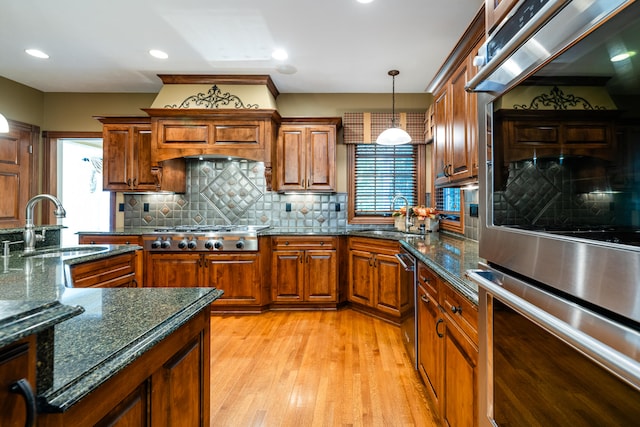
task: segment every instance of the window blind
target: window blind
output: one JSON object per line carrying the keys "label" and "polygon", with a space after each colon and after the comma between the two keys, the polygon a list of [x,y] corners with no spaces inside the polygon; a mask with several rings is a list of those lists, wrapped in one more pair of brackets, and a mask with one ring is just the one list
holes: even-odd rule
{"label": "window blind", "polygon": [[[374,144],[360,144],[355,146],[355,170],[354,174],[355,180],[355,216],[390,216],[392,212],[390,204],[394,195],[399,194],[407,197],[410,206],[416,205],[417,196],[416,191],[417,170],[416,169],[417,147],[413,145],[385,146]],[[404,206],[403,200],[398,202],[394,209]]]}

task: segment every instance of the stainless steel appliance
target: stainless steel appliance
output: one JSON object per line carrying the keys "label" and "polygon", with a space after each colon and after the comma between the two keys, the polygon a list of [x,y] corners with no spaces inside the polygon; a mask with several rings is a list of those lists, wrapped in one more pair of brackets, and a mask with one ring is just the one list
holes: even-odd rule
{"label": "stainless steel appliance", "polygon": [[416,305],[417,301],[416,268],[416,261],[415,257],[402,247],[401,252],[395,255],[402,267],[401,280],[400,284],[402,291],[407,293],[410,297],[412,307],[408,312],[408,316],[401,321],[401,337],[407,353],[415,369],[417,369],[417,326]]}
{"label": "stainless steel appliance", "polygon": [[233,251],[258,251],[258,231],[268,228],[268,226],[234,225],[225,225],[223,226],[181,226],[161,228],[156,229],[151,233],[143,235],[143,245],[145,250],[156,252],[182,251],[189,252],[203,251],[210,252]]}
{"label": "stainless steel appliance", "polygon": [[[483,271],[468,272],[479,288],[480,380],[479,425],[624,425],[640,415],[640,170],[640,2],[615,0],[521,0],[490,36],[475,63],[484,65],[466,87],[478,93],[480,137],[479,167],[481,215],[479,245],[480,256],[488,261]],[[588,409],[597,408],[598,418]]]}

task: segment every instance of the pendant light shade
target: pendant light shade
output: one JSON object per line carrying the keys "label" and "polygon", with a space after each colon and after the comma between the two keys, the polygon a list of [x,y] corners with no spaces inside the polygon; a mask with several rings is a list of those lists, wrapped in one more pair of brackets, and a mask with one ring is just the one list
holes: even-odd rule
{"label": "pendant light shade", "polygon": [[392,77],[392,120],[391,127],[382,132],[376,139],[376,143],[382,145],[400,145],[410,143],[411,139],[410,135],[404,130],[396,126],[395,113],[395,76],[399,74],[399,70],[391,70],[387,73]]}
{"label": "pendant light shade", "polygon": [[0,133],[8,133],[9,131],[9,125],[7,120],[1,113],[0,116]]}

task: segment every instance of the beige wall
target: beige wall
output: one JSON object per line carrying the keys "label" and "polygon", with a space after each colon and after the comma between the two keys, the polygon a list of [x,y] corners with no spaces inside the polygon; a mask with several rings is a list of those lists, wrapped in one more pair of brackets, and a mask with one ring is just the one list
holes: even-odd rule
{"label": "beige wall", "polygon": [[[146,115],[141,109],[150,107],[156,97],[156,93],[44,93],[4,78],[0,77],[0,112],[10,119],[40,126],[42,131],[80,132],[85,131],[101,131],[101,124],[92,116],[109,115],[115,116],[138,115]],[[390,111],[392,101],[390,93],[374,94],[299,94],[280,94],[276,100],[279,113],[282,117],[323,116],[342,116],[346,112],[366,111],[371,112]],[[432,95],[425,93],[417,94],[396,94],[395,105],[397,111],[424,111],[432,102]],[[339,143],[337,151],[338,191],[347,192],[346,146]]]}

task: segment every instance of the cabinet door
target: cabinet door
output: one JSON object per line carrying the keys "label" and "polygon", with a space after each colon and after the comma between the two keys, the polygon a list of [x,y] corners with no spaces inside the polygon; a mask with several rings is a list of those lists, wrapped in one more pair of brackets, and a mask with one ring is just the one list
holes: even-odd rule
{"label": "cabinet door", "polygon": [[350,258],[349,263],[349,292],[348,297],[350,301],[373,307],[373,256],[371,253],[355,249],[351,249],[349,254]]}
{"label": "cabinet door", "polygon": [[278,166],[278,191],[295,190],[304,190],[306,181],[306,169],[305,160],[306,156],[305,137],[305,128],[286,126],[282,125],[278,141],[278,154],[277,158]]}
{"label": "cabinet door", "polygon": [[201,256],[197,254],[169,253],[149,253],[147,257],[147,266],[146,271],[145,286],[154,287],[196,287],[207,286],[203,282],[201,270],[202,263]]}
{"label": "cabinet door", "polygon": [[306,250],[304,256],[304,263],[306,267],[304,297],[305,301],[337,302],[337,259],[335,250]]}
{"label": "cabinet door", "polygon": [[418,286],[418,293],[417,309],[418,327],[418,370],[436,407],[440,409],[442,401],[444,359],[444,347],[443,334],[445,329],[444,320],[438,306],[437,298],[432,297],[422,286]]}
{"label": "cabinet door", "polygon": [[133,252],[92,261],[86,262],[70,266],[71,286],[78,288],[97,287],[136,287],[136,266],[137,254]]}
{"label": "cabinet door", "polygon": [[478,348],[462,331],[453,320],[447,317],[444,341],[445,351],[444,392],[446,396],[443,406],[442,415],[445,425],[459,427],[476,426],[478,418],[477,392],[478,368]]}
{"label": "cabinet door", "polygon": [[306,186],[307,190],[331,191],[335,191],[335,163],[336,159],[335,150],[335,143],[336,139],[334,127],[318,127],[308,129],[307,160],[307,166],[308,174]]}
{"label": "cabinet door", "polygon": [[217,254],[205,255],[205,279],[200,286],[215,287],[224,291],[224,295],[214,303],[218,305],[230,304],[253,305],[261,303],[260,280],[260,265],[257,253],[232,253],[228,254]]}
{"label": "cabinet door", "polygon": [[303,300],[304,272],[305,268],[304,261],[304,251],[298,250],[275,250],[272,255],[272,299],[276,302],[294,302]]}
{"label": "cabinet door", "polygon": [[202,381],[208,371],[206,367],[210,362],[204,346],[201,337],[196,337],[182,348],[156,372],[152,376],[152,390],[151,399],[153,426],[201,426],[208,425],[208,420],[202,419],[202,415],[207,407],[205,400],[209,399],[208,391],[205,385],[208,381]]}
{"label": "cabinet door", "polygon": [[[25,397],[18,393],[10,392],[10,388],[19,380],[26,380],[30,387],[31,399],[36,400],[34,395],[36,362],[35,351],[35,336],[33,336],[12,344],[4,348],[0,349],[0,426],[22,426],[26,425],[28,408]],[[31,416],[35,418],[36,414],[32,412]]]}
{"label": "cabinet door", "polygon": [[132,167],[129,153],[131,141],[131,137],[130,126],[124,125],[103,125],[103,190],[124,191],[130,190],[133,177],[130,176]]}
{"label": "cabinet door", "polygon": [[375,302],[374,307],[381,311],[397,316],[401,315],[401,310],[409,304],[408,295],[401,295],[399,283],[400,281],[400,265],[394,255],[380,253],[375,255],[374,266],[375,282],[374,300]]}
{"label": "cabinet door", "polygon": [[145,191],[143,190],[156,191],[156,185],[154,177],[151,172],[151,141],[152,137],[151,133],[150,126],[141,127],[136,125],[132,130],[132,154],[133,158],[132,165],[134,169],[133,178],[133,186],[136,190]]}
{"label": "cabinet door", "polygon": [[447,156],[447,145],[450,138],[449,133],[449,124],[447,121],[448,114],[447,110],[448,106],[448,93],[446,88],[434,98],[434,126],[433,164],[432,162],[434,177],[434,184],[437,185],[449,183],[448,170],[450,166]]}
{"label": "cabinet door", "polygon": [[146,381],[141,384],[122,401],[115,407],[101,420],[94,427],[137,427],[151,426],[150,414],[148,408],[148,382]]}
{"label": "cabinet door", "polygon": [[466,61],[461,64],[452,77],[450,86],[451,118],[451,140],[449,158],[450,167],[447,172],[449,176],[450,181],[458,181],[470,177],[472,168],[472,149],[471,145],[474,141],[473,132],[476,127],[471,124],[477,120],[475,116],[476,111],[471,102],[473,95],[466,91],[464,87],[469,78],[469,63]]}

